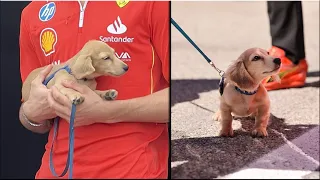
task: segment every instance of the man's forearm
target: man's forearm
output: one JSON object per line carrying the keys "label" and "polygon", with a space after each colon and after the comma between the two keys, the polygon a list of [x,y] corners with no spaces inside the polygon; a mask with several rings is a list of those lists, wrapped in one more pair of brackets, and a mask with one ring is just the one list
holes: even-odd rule
{"label": "man's forearm", "polygon": [[41,126],[36,127],[29,124],[25,118],[26,118],[23,113],[24,113],[23,110],[23,103],[20,107],[19,114],[19,119],[22,125],[27,129],[33,132],[38,133],[44,134],[45,133],[49,131],[52,125],[51,125],[49,121],[45,121],[45,123]]}
{"label": "man's forearm", "polygon": [[[106,119],[106,123],[119,122],[148,122],[161,123],[165,123],[169,122],[169,87],[153,94],[143,97],[136,98],[127,100],[122,100],[114,101],[111,105],[111,107],[109,103],[105,103],[104,107],[101,109],[105,109],[105,112],[108,113],[108,108],[115,108],[111,111],[116,112],[112,115],[112,120]],[[111,114],[105,114],[105,118]]]}

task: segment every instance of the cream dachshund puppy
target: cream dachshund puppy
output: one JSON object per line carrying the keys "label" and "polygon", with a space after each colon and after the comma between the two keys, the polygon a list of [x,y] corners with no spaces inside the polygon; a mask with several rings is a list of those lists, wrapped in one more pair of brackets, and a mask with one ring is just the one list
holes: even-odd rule
{"label": "cream dachshund puppy", "polygon": [[[92,40],[87,42],[79,52],[74,56],[64,63],[59,65],[54,65],[48,77],[54,73],[55,73],[54,77],[48,82],[47,87],[49,88],[54,85],[55,85],[60,92],[65,95],[69,98],[71,103],[78,104],[82,103],[84,101],[84,97],[78,92],[72,89],[64,87],[61,83],[64,80],[68,80],[75,81],[82,84],[87,85],[90,89],[94,90],[99,96],[106,100],[114,100],[117,96],[118,92],[112,89],[108,90],[102,91],[95,90],[97,85],[95,78],[101,76],[120,76],[128,71],[128,65],[116,57],[113,49],[105,43],[100,41]],[[42,69],[46,67],[42,67],[33,70],[28,76],[23,84],[22,91],[22,97],[23,101],[28,100],[31,86],[32,86],[32,82]],[[69,69],[63,68],[67,65]],[[72,71],[69,74],[68,70]]]}
{"label": "cream dachshund puppy", "polygon": [[247,116],[255,117],[255,124],[252,133],[253,136],[263,137],[268,136],[267,129],[270,113],[270,101],[266,89],[261,83],[264,78],[271,76],[274,80],[279,82],[280,80],[276,74],[278,73],[281,63],[280,59],[269,55],[267,51],[259,48],[252,48],[243,52],[238,59],[229,66],[220,82],[220,105],[219,109],[215,114],[213,118],[216,120],[220,120],[222,126],[219,135],[222,136],[234,136],[232,125],[233,116],[242,117],[249,117]]}

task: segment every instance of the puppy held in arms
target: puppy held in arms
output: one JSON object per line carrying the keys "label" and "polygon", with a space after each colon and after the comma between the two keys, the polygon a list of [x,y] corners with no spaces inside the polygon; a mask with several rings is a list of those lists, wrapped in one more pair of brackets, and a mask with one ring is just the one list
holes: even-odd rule
{"label": "puppy held in arms", "polygon": [[255,124],[252,133],[253,136],[264,137],[268,135],[267,131],[267,127],[270,115],[270,101],[266,89],[261,83],[264,78],[271,76],[274,80],[279,82],[280,80],[277,74],[281,64],[281,59],[269,55],[267,51],[259,48],[252,48],[243,52],[238,59],[229,66],[220,82],[220,105],[219,110],[214,114],[214,119],[220,121],[222,126],[219,135],[222,136],[228,136],[232,137],[234,133],[233,131],[232,124],[233,116],[242,117],[246,117],[250,116],[255,118]]}
{"label": "puppy held in arms", "polygon": [[[115,51],[109,46],[105,43],[100,41],[92,40],[87,42],[79,52],[74,56],[64,63],[59,65],[54,65],[52,69],[47,78],[54,74],[53,78],[47,83],[47,87],[49,88],[54,85],[55,85],[60,92],[65,95],[70,99],[70,103],[80,104],[84,101],[84,97],[78,92],[72,89],[64,87],[61,83],[64,80],[69,80],[77,82],[81,84],[87,85],[90,89],[94,90],[99,96],[105,100],[113,100],[117,98],[118,92],[112,89],[103,91],[96,90],[97,82],[96,84],[95,78],[101,76],[120,76],[124,74],[128,71],[128,65],[126,64],[115,56]],[[32,82],[42,69],[46,67],[42,67],[33,70],[28,76],[23,84],[22,91],[22,95],[23,101],[27,101],[29,96],[31,85],[32,87]]]}

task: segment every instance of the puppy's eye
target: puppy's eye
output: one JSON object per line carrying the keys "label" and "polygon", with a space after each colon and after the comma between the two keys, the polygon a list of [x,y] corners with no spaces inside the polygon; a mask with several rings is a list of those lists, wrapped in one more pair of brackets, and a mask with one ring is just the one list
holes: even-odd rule
{"label": "puppy's eye", "polygon": [[256,61],[261,59],[261,57],[259,56],[254,56],[253,60],[251,61]]}
{"label": "puppy's eye", "polygon": [[101,59],[105,60],[109,60],[109,57],[104,57]]}

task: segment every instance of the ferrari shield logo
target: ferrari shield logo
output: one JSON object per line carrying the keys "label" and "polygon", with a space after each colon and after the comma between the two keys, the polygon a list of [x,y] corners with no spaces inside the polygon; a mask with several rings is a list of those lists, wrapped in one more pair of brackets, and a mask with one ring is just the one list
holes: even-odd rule
{"label": "ferrari shield logo", "polygon": [[121,8],[125,6],[129,3],[129,0],[116,0],[118,6]]}

